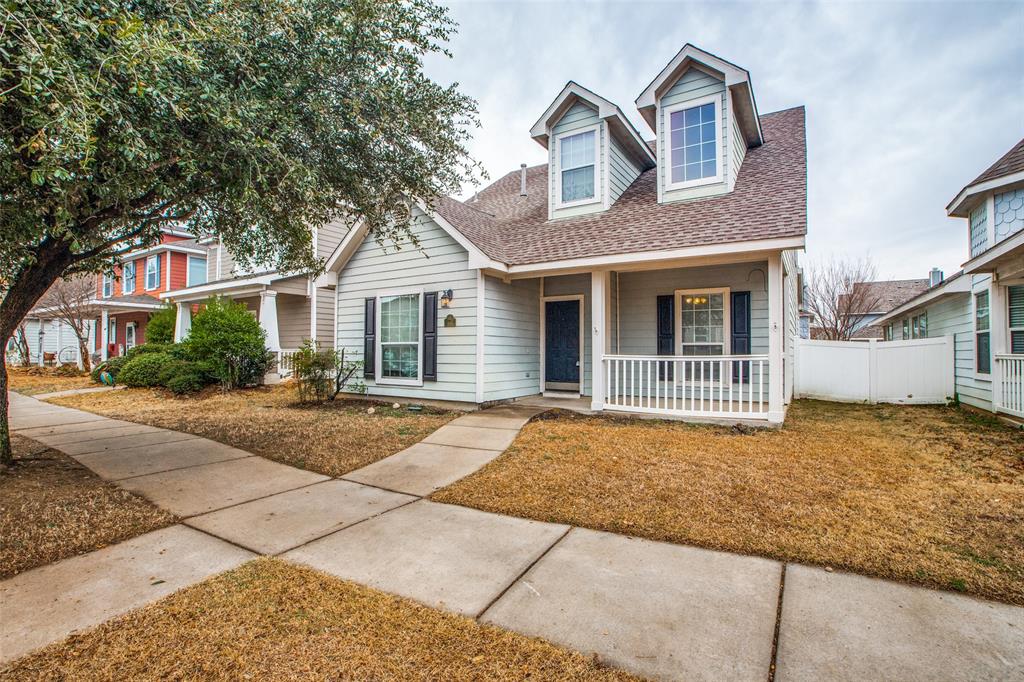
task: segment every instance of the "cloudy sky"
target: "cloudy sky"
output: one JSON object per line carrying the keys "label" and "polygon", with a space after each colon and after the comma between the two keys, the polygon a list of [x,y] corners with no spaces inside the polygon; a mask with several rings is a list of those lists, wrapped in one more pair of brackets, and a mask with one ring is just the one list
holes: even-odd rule
{"label": "cloudy sky", "polygon": [[761,114],[803,104],[807,109],[809,165],[809,229],[807,258],[870,255],[883,278],[924,277],[932,265],[953,273],[967,257],[965,221],[947,218],[943,207],[965,185],[1024,136],[1024,1],[1011,2],[744,3],[662,2],[451,2],[451,14],[461,27],[451,46],[455,59],[430,59],[427,72],[444,83],[455,81],[480,103],[481,125],[470,150],[494,180],[523,163],[544,163],[544,150],[529,137],[529,128],[570,78],[618,104],[647,138],[654,136],[635,110],[634,98],[687,41],[748,69]]}

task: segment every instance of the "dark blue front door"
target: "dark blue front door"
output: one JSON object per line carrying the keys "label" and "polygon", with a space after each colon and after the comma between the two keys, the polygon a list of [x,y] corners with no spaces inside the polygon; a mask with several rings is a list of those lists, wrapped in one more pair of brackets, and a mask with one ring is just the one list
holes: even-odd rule
{"label": "dark blue front door", "polygon": [[558,390],[578,390],[580,378],[580,305],[578,300],[546,301],[545,318],[545,382],[547,387]]}

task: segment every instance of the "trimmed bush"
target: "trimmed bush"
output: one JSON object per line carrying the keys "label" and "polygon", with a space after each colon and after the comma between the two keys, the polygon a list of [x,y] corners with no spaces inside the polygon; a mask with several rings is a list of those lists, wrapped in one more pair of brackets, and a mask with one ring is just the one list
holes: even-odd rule
{"label": "trimmed bush", "polygon": [[129,360],[122,368],[117,378],[118,383],[131,387],[152,387],[162,385],[161,380],[164,371],[173,364],[180,362],[167,353],[144,353]]}
{"label": "trimmed bush", "polygon": [[185,370],[169,379],[166,383],[166,388],[177,395],[181,395],[198,392],[203,388],[210,383],[206,375],[192,365],[193,367]]}
{"label": "trimmed bush", "polygon": [[212,297],[205,302],[205,307],[193,318],[191,330],[184,344],[190,358],[196,361],[208,363],[218,381],[227,389],[261,383],[271,360],[265,346],[265,333],[255,318],[244,305],[222,297]]}
{"label": "trimmed bush", "polygon": [[170,344],[173,340],[176,321],[176,307],[172,304],[167,304],[159,310],[151,314],[148,320],[145,333],[147,344]]}
{"label": "trimmed bush", "polygon": [[102,383],[100,377],[103,372],[108,372],[117,381],[120,371],[128,361],[127,356],[118,356],[109,359],[96,365],[90,373],[91,379],[97,383]]}
{"label": "trimmed bush", "polygon": [[174,344],[152,343],[147,343],[135,346],[126,351],[125,355],[128,359],[132,359],[140,355],[152,353],[163,353],[168,354],[177,359],[186,360],[188,356],[187,350],[183,344]]}

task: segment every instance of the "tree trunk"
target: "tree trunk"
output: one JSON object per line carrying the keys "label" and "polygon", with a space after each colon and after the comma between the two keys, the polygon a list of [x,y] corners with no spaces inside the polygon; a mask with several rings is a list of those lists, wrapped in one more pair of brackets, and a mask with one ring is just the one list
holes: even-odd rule
{"label": "tree trunk", "polygon": [[37,247],[35,259],[22,267],[11,280],[0,306],[0,338],[2,345],[3,372],[0,387],[0,464],[9,465],[13,461],[8,420],[9,403],[7,393],[6,343],[18,328],[25,316],[51,286],[76,259],[67,242],[47,238]]}
{"label": "tree trunk", "polygon": [[79,344],[79,351],[81,359],[81,365],[83,370],[87,372],[91,371],[91,356],[88,342],[88,338],[84,339],[80,337],[78,338]]}

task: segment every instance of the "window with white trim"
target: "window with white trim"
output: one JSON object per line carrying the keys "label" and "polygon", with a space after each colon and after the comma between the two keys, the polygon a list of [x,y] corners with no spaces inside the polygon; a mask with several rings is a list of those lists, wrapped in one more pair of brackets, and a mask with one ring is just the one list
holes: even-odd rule
{"label": "window with white trim", "polygon": [[596,199],[596,148],[597,128],[581,132],[563,135],[557,139],[558,149],[559,179],[560,190],[559,194],[561,206],[588,202]]}
{"label": "window with white trim", "polygon": [[927,312],[925,311],[918,315],[912,317],[911,325],[912,329],[912,339],[927,338]]}
{"label": "window with white trim", "polygon": [[136,266],[134,261],[129,261],[123,265],[122,274],[122,293],[127,294],[133,293],[135,289],[136,275]]}
{"label": "window with white trim", "polygon": [[680,355],[702,356],[725,354],[728,334],[728,290],[710,290],[701,292],[693,291],[680,292],[679,302],[680,312]]}
{"label": "window with white trim", "polygon": [[421,345],[422,325],[422,305],[420,293],[379,296],[378,301],[379,330],[377,343],[380,366],[378,374],[378,383],[419,383],[422,379]]}
{"label": "window with white trim", "polygon": [[684,105],[667,110],[667,127],[670,168],[669,173],[669,187],[673,188],[712,182],[721,180],[720,137],[718,118],[719,98],[715,98],[689,107]]}
{"label": "window with white trim", "polygon": [[108,298],[112,297],[113,293],[113,276],[110,274],[104,274],[102,281],[102,294],[103,298]]}
{"label": "window with white trim", "polygon": [[151,255],[146,260],[145,283],[146,290],[152,290],[159,287],[159,276],[160,272],[159,263],[159,255]]}
{"label": "window with white trim", "polygon": [[991,371],[990,331],[989,308],[989,291],[985,291],[975,294],[975,321],[976,343],[976,372],[988,375]]}
{"label": "window with white trim", "polygon": [[1009,286],[1007,290],[1010,352],[1014,354],[1024,354],[1024,285]]}
{"label": "window with white trim", "polygon": [[207,283],[207,259],[188,255],[188,265],[186,286],[194,286]]}

